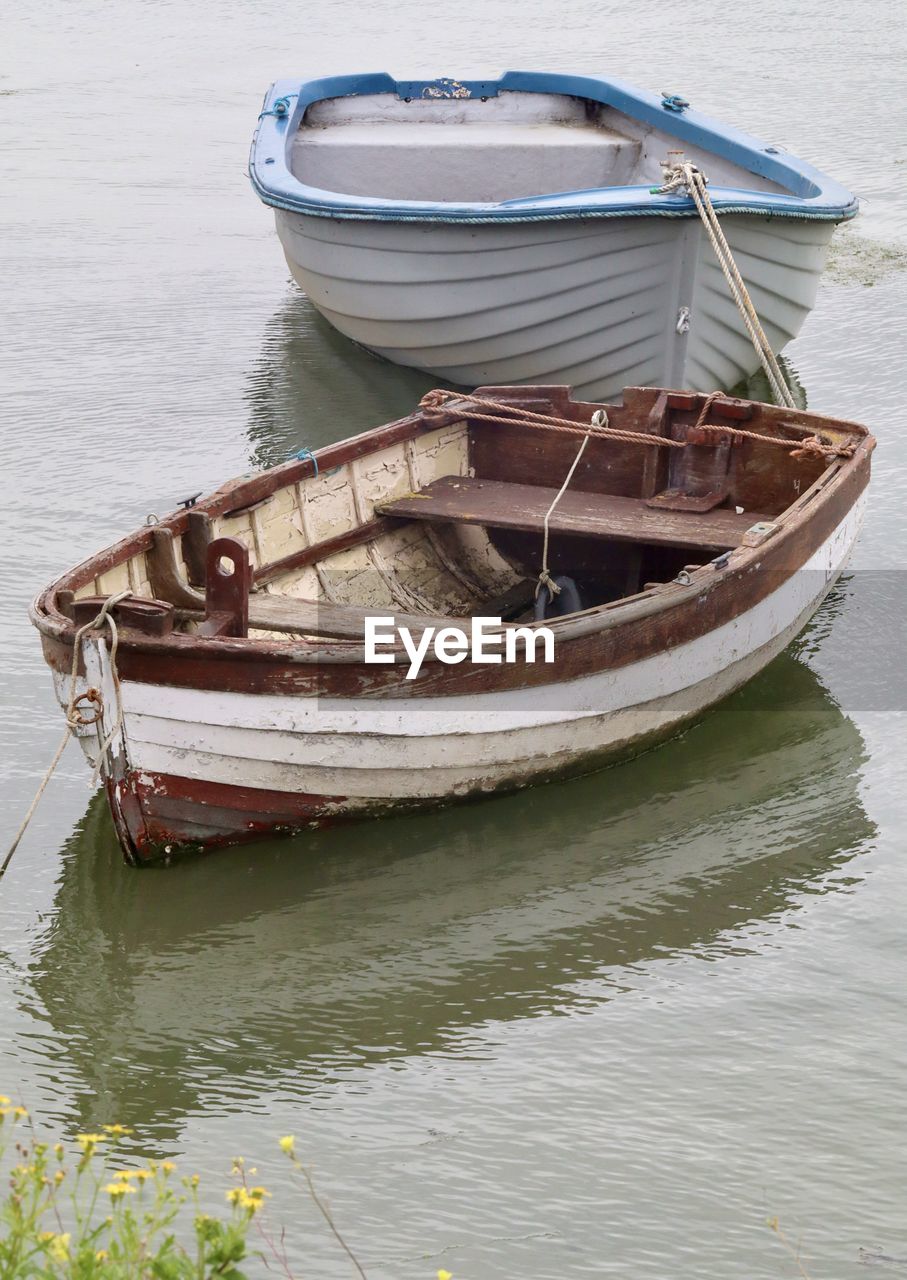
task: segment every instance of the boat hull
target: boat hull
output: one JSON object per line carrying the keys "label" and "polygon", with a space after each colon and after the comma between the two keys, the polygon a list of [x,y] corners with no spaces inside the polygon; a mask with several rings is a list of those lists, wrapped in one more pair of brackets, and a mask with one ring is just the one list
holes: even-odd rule
{"label": "boat hull", "polygon": [[[677,386],[702,391],[733,387],[756,371],[759,362],[699,219],[645,215],[596,219],[564,218],[536,222],[468,225],[361,220],[311,216],[277,208],[277,228],[291,274],[321,314],[343,334],[391,362],[420,369],[458,385],[570,383],[579,397],[610,398],[628,383]],[[814,304],[834,221],[726,213],[721,222],[773,349],[779,352],[798,332]]]}
{"label": "boat hull", "polygon": [[121,681],[124,735],[123,765],[107,778],[108,796],[122,843],[133,861],[155,861],[184,849],[205,849],[393,811],[401,811],[515,789],[554,777],[580,773],[638,753],[698,716],[756,674],[788,644],[812,616],[846,564],[861,524],[866,498],[864,490],[831,533],[795,572],[784,576],[749,609],[692,640],[615,669],[537,687],[446,697],[368,698],[311,697],[180,687],[125,678]]}

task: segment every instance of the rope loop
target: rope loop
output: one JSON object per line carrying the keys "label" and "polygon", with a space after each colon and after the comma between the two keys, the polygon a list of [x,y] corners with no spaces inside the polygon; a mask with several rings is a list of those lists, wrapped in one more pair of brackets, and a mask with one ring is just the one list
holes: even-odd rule
{"label": "rope loop", "polygon": [[[543,567],[539,574],[537,584],[535,590],[535,596],[537,599],[543,588],[548,590],[550,603],[556,596],[560,594],[562,589],[558,583],[552,578],[548,569]],[[545,550],[545,558],[547,561],[547,544]]]}
{"label": "rope loop", "polygon": [[101,744],[92,778],[92,786],[96,783],[108,750],[122,723],[123,715],[119,680],[116,668],[116,657],[119,639],[118,627],[112,613],[114,607],[132,594],[131,589],[127,589],[108,597],[95,617],[76,631],[73,642],[73,658],[70,675],[70,692],[66,710],[66,722],[72,732],[83,722],[76,706],[84,701],[97,705],[97,715],[92,719],[85,719],[85,725],[100,723],[103,715],[103,704],[100,693],[95,688],[80,696],[76,695],[77,673],[83,638],[88,631],[107,626],[111,633],[111,639],[109,659],[111,672],[117,699],[117,712],[113,725]]}
{"label": "rope loop", "polygon": [[291,460],[307,461],[311,461],[314,469],[313,476],[318,478],[319,472],[319,464],[312,449],[308,447],[303,447],[291,456]]}
{"label": "rope loop", "polygon": [[[110,657],[111,671],[117,693],[118,707],[117,720],[101,747],[92,781],[93,786],[107,749],[122,721],[119,680],[116,671],[115,658],[118,639],[116,624],[110,612],[115,605],[130,595],[132,591],[127,589],[108,598],[94,619],[77,630],[73,643],[73,659],[70,672],[70,692],[65,714],[66,728],[50,764],[45,772],[29,807],[0,866],[0,879],[4,875],[37,808],[39,802],[60,760],[71,737],[78,727],[87,727],[101,722],[103,714],[103,701],[98,690],[91,688],[81,695],[76,696],[76,687],[81,639],[88,630],[107,624],[111,627],[112,637]],[[95,712],[87,716],[83,710],[84,705],[95,706]]]}
{"label": "rope loop", "polygon": [[295,92],[283,96],[275,100],[272,108],[261,112],[258,117],[259,121],[265,117],[269,116],[273,116],[279,119],[284,118],[288,115],[290,108],[290,101],[298,96]]}
{"label": "rope loop", "polygon": [[827,464],[838,458],[846,459],[853,457],[856,447],[853,443],[842,446],[836,446],[822,440],[821,436],[813,435],[799,442],[797,448],[792,451],[791,456],[798,459],[820,456]]}

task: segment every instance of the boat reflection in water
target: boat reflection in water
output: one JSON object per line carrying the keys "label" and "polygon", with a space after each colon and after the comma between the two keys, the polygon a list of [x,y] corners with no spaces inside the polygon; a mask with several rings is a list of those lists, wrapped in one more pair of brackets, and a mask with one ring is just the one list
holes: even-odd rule
{"label": "boat reflection in water", "polygon": [[341,439],[358,429],[408,415],[423,394],[437,383],[430,374],[396,367],[349,342],[319,315],[306,296],[294,286],[265,328],[260,354],[249,372],[245,397],[250,411],[249,440],[252,465],[264,468],[280,463],[303,447],[317,448]]}
{"label": "boat reflection in water", "polygon": [[304,1095],[391,1058],[442,1051],[469,1052],[484,1024],[546,1014],[567,1015],[617,997],[634,980],[628,969],[681,953],[738,954],[747,950],[748,925],[794,910],[800,897],[853,882],[833,873],[862,850],[875,831],[859,799],[864,742],[808,667],[788,651],[699,725],[654,753],[600,774],[466,807],[249,846],[139,874],[123,866],[109,817],[99,795],[65,849],[54,918],[28,984],[53,1033],[21,1047],[56,1059],[62,1119],[89,1129],[114,1116],[166,1150],[190,1111],[255,1110],[274,1088]]}

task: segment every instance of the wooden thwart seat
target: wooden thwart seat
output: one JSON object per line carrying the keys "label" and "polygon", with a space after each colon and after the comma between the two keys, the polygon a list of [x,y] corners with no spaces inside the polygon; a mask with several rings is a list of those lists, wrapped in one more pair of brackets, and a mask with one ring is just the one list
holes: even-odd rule
{"label": "wooden thwart seat", "polygon": [[[567,489],[549,520],[550,532],[645,544],[692,547],[721,551],[740,546],[745,532],[754,524],[770,517],[720,508],[698,513],[652,509],[643,500]],[[377,506],[383,515],[441,523],[456,522],[542,533],[545,515],[556,495],[558,489],[476,478],[448,476],[435,481],[418,492]]]}

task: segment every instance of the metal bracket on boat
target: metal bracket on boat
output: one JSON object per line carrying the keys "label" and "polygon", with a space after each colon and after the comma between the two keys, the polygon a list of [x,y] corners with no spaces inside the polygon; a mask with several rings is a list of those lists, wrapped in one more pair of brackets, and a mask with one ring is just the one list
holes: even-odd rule
{"label": "metal bracket on boat", "polygon": [[726,568],[734,549],[729,549],[710,561],[712,568],[717,571]]}
{"label": "metal bracket on boat", "polygon": [[201,495],[201,491],[196,493],[178,501],[177,505],[187,510],[195,506],[198,499]]}
{"label": "metal bracket on boat", "polygon": [[745,531],[742,538],[742,545],[751,548],[758,547],[774,534],[779,527],[776,523],[763,521],[755,524]]}
{"label": "metal bracket on boat", "polygon": [[[174,622],[174,606],[165,600],[127,595],[108,608],[118,626],[156,637],[165,637],[172,633]],[[108,598],[103,596],[92,596],[73,600],[70,615],[77,628],[87,625],[98,613]]]}
{"label": "metal bracket on boat", "polygon": [[248,633],[249,596],[252,583],[252,574],[248,548],[236,538],[222,537],[211,540],[207,546],[206,563],[205,620],[199,625],[198,634],[206,636],[245,637]]}
{"label": "metal bracket on boat", "polygon": [[662,100],[661,105],[663,109],[677,113],[681,113],[690,106],[689,101],[676,94],[672,94],[662,91]]}

